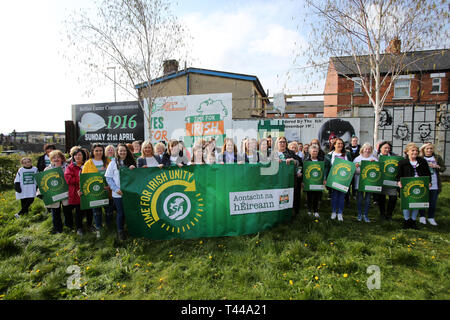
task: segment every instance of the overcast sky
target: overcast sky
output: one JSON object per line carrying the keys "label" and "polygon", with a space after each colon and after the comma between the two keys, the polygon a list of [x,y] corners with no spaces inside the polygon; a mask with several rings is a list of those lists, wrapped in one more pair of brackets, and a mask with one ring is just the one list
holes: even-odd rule
{"label": "overcast sky", "polygon": [[[6,134],[14,131],[64,131],[64,120],[71,120],[71,104],[109,102],[114,101],[113,83],[98,86],[91,96],[87,96],[82,85],[78,83],[76,74],[71,74],[61,53],[62,23],[69,13],[77,9],[92,6],[92,2],[87,0],[23,0],[21,1],[0,1],[0,38],[2,42],[0,53],[0,105],[1,109],[0,124],[0,132]],[[303,43],[305,28],[298,32],[300,1],[287,0],[277,1],[252,0],[248,1],[207,1],[181,0],[176,6],[174,12],[188,27],[193,38],[191,57],[195,58],[187,67],[193,67],[246,74],[257,76],[265,90],[269,90],[269,95],[283,91],[287,93],[306,93],[307,87],[299,73],[295,71],[294,61],[296,44]],[[118,93],[117,101],[129,100],[129,98]],[[323,84],[321,84],[315,92],[323,92]]]}

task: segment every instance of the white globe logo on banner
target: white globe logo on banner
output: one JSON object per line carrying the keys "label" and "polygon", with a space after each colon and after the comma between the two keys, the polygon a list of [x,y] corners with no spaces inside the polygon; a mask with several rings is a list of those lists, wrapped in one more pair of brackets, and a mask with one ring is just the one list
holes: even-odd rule
{"label": "white globe logo on banner", "polygon": [[163,209],[165,214],[169,219],[174,220],[181,220],[185,218],[190,212],[191,208],[191,203],[189,199],[185,194],[176,192],[178,193],[173,193],[166,198],[164,202]]}
{"label": "white globe logo on banner", "polygon": [[59,185],[59,181],[58,180],[54,180],[50,182],[51,186],[55,187]]}

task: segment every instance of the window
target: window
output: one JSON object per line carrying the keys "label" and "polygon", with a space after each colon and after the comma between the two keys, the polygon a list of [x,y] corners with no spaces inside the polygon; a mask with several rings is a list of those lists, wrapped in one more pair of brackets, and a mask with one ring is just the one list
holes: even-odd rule
{"label": "window", "polygon": [[395,79],[394,88],[394,98],[398,99],[401,98],[410,98],[410,80],[400,79],[396,80]]}
{"label": "window", "polygon": [[362,83],[360,78],[352,78],[354,85],[354,89],[353,93],[359,95],[363,94],[362,93]]}
{"label": "window", "polygon": [[441,85],[442,81],[441,78],[445,77],[445,73],[433,73],[429,75],[432,80],[432,88],[431,93],[442,93],[441,89],[442,89]]}
{"label": "window", "polygon": [[432,78],[432,92],[440,92],[441,90],[441,78]]}

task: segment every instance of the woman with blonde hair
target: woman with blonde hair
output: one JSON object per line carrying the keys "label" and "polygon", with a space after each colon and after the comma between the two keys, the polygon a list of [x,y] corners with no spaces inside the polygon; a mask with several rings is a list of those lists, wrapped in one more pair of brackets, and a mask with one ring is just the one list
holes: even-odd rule
{"label": "woman with blonde hair", "polygon": [[[398,164],[398,168],[397,179],[399,188],[402,189],[402,185],[400,179],[403,177],[417,177],[426,176],[431,177],[430,169],[427,162],[423,157],[419,157],[419,149],[414,142],[409,142],[404,151],[405,155],[405,159],[400,160]],[[404,209],[403,212],[404,217],[403,228],[417,228],[416,221],[419,209]]]}
{"label": "woman with blonde hair", "polygon": [[446,170],[445,163],[441,156],[435,153],[435,146],[431,143],[427,143],[420,147],[419,152],[419,156],[424,158],[427,162],[429,166],[431,174],[431,186],[429,192],[429,197],[428,220],[425,219],[425,210],[419,210],[419,222],[425,225],[427,220],[432,225],[436,226],[437,224],[434,218],[435,217],[435,213],[438,195],[442,190],[442,184],[440,174]]}
{"label": "woman with blonde hair", "polygon": [[142,143],[141,150],[141,155],[137,160],[137,167],[144,167],[142,168],[150,167],[163,166],[158,163],[158,162],[154,156],[154,149],[152,144],[151,141],[147,140]]}

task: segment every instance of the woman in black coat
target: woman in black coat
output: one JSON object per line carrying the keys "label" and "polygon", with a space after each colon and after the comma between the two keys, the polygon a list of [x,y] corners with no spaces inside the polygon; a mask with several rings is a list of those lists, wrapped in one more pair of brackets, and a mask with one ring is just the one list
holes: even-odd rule
{"label": "woman in black coat", "polygon": [[[396,180],[398,181],[398,185],[401,190],[402,186],[400,179],[402,177],[421,177],[426,176],[430,177],[430,182],[431,180],[431,173],[427,161],[423,158],[419,156],[419,149],[414,142],[409,142],[404,151],[405,155],[405,159],[402,159],[398,164],[398,171]],[[403,228],[417,228],[416,221],[419,209],[404,209],[403,212],[404,217]]]}

